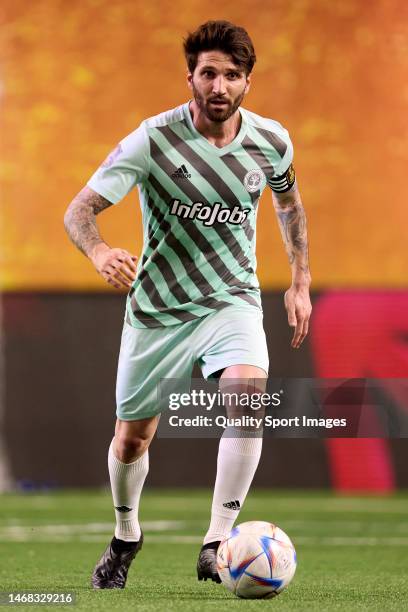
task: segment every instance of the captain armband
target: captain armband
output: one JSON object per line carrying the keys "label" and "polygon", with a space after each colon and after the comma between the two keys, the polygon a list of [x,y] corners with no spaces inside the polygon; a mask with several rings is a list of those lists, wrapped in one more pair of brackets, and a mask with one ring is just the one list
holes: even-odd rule
{"label": "captain armband", "polygon": [[273,177],[268,180],[268,184],[274,192],[281,193],[288,191],[292,187],[295,182],[296,178],[295,170],[292,164],[291,164],[284,174],[277,177]]}

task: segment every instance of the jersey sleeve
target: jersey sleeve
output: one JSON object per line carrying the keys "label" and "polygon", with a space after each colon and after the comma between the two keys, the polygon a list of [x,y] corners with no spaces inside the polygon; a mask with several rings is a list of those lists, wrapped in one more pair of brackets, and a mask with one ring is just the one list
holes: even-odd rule
{"label": "jersey sleeve", "polygon": [[285,129],[287,136],[286,142],[287,148],[280,162],[275,169],[275,174],[267,181],[273,192],[281,193],[288,191],[293,185],[296,179],[295,171],[292,163],[293,161],[293,145],[287,132]]}
{"label": "jersey sleeve", "polygon": [[121,200],[138,184],[143,182],[147,177],[149,173],[150,156],[148,135],[143,122],[136,130],[124,138],[110,154],[88,181],[87,185],[92,189],[114,204],[118,203]]}

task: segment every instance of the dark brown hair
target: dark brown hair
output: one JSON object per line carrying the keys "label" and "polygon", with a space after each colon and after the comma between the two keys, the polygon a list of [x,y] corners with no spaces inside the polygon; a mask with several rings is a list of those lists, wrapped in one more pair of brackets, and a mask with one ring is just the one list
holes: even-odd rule
{"label": "dark brown hair", "polygon": [[189,34],[184,41],[183,47],[189,71],[193,73],[196,67],[199,53],[205,51],[218,50],[232,57],[234,64],[245,70],[247,75],[251,73],[256,60],[256,54],[251,40],[246,30],[227,21],[217,20],[219,21],[209,21],[199,26],[195,32]]}

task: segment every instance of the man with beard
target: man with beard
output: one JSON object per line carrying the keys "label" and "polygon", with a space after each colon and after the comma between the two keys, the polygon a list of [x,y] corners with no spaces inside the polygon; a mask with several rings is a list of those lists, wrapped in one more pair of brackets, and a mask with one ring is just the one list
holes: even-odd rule
{"label": "man with beard", "polygon": [[[238,379],[249,394],[254,388],[254,378],[264,382],[268,371],[268,355],[263,327],[259,285],[256,275],[255,228],[258,201],[265,186],[270,186],[292,272],[292,284],[284,296],[290,326],[295,327],[291,346],[298,349],[307,333],[310,313],[308,256],[305,216],[292,167],[293,149],[287,131],[280,124],[239,107],[250,86],[251,72],[257,56],[246,30],[224,21],[209,21],[185,39],[184,48],[188,69],[187,83],[193,93],[193,100],[142,122],[136,130],[122,140],[66,210],[65,225],[72,242],[89,258],[103,278],[116,288],[129,288],[119,359],[116,390],[117,416],[115,435],[109,448],[108,463],[116,520],[115,535],[93,571],[93,588],[124,588],[130,563],[142,546],[143,536],[138,520],[139,499],[148,469],[148,448],[156,430],[161,408],[156,400],[160,378],[190,378],[195,361],[200,365],[205,378],[218,377],[222,386],[229,379]],[[227,428],[220,440],[210,523],[197,562],[198,579],[220,581],[216,567],[216,553],[220,540],[230,531],[246,497],[261,455],[262,438],[239,429]],[[119,201],[137,184],[145,226],[143,251],[136,267],[136,257],[123,249],[109,247],[99,235],[95,215]]]}

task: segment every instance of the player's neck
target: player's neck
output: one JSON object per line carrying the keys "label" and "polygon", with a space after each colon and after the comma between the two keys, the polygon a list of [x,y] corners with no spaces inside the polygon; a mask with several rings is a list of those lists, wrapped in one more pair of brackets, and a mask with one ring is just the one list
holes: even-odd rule
{"label": "player's neck", "polygon": [[193,123],[198,132],[208,140],[212,144],[220,148],[226,146],[236,138],[241,126],[241,116],[239,109],[227,120],[223,122],[215,122],[208,119],[200,109],[194,100],[190,104],[190,111]]}

